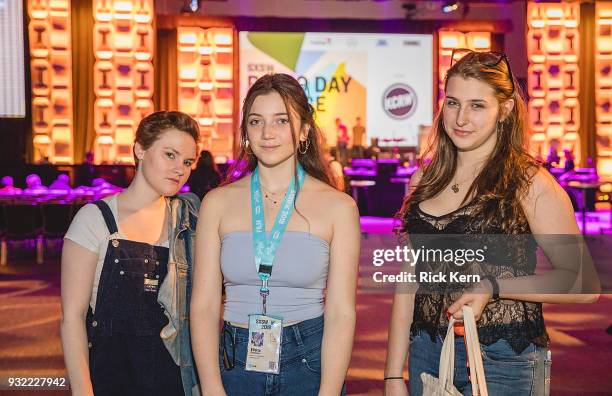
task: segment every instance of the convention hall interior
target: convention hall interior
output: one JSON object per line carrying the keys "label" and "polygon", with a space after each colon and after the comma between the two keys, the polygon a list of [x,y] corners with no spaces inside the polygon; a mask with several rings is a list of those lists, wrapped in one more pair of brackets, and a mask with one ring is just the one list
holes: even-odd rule
{"label": "convention hall interior", "polygon": [[[339,165],[344,192],[357,202],[362,234],[355,343],[346,382],[348,395],[381,395],[393,290],[372,287],[372,251],[396,236],[397,214],[409,190],[410,179],[425,159],[434,117],[444,99],[444,79],[457,48],[505,54],[526,101],[529,153],[551,174],[569,195],[578,225],[597,268],[604,293],[592,304],[543,304],[553,359],[551,395],[609,395],[612,388],[612,295],[605,293],[612,285],[612,1],[578,0],[105,0],[0,0],[0,319],[0,379],[12,376],[67,377],[60,338],[60,263],[63,238],[74,215],[83,205],[124,190],[135,175],[133,145],[136,128],[142,117],[159,110],[178,110],[196,119],[201,133],[197,151],[211,155],[216,182],[204,185],[196,167],[182,191],[194,191],[200,198],[227,176],[240,147],[241,106],[251,84],[267,73],[288,73],[296,78],[307,94],[324,138],[324,158]],[[68,395],[68,390],[49,390],[46,394]],[[11,394],[32,394],[23,390]]]}

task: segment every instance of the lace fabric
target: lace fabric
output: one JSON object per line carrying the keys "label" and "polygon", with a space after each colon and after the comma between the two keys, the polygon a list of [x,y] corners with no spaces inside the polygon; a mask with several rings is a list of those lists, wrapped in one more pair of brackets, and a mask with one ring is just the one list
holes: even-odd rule
{"label": "lace fabric", "polygon": [[[486,254],[484,262],[471,262],[459,267],[452,263],[435,263],[420,261],[415,268],[418,277],[419,272],[449,273],[451,270],[467,274],[491,275],[498,279],[531,275],[535,273],[536,257],[535,252],[537,245],[530,234],[519,237],[506,238],[500,237],[501,229],[496,226],[492,226],[484,232],[475,230],[479,220],[474,205],[469,204],[443,216],[433,216],[422,211],[417,204],[413,204],[403,217],[404,227],[412,246],[422,246],[427,243],[431,244],[431,235],[442,235],[462,234],[461,241],[471,239],[482,246],[488,238],[495,238],[498,248],[501,241],[504,246]],[[544,347],[548,345],[548,336],[546,332],[542,311],[542,304],[524,301],[503,299],[488,303],[477,323],[480,342],[486,345],[492,344],[502,339],[506,340],[516,353],[520,353],[531,343]],[[467,283],[421,283],[415,297],[414,315],[411,330],[411,337],[421,330],[427,331],[434,342],[436,335],[445,336],[448,323],[446,312],[449,306],[462,295],[471,284]],[[419,237],[419,235],[428,235],[428,239]]]}

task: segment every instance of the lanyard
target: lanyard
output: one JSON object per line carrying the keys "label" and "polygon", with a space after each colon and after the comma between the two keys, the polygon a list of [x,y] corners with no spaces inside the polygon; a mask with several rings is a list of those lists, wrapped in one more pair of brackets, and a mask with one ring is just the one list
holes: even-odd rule
{"label": "lanyard", "polygon": [[262,282],[260,290],[260,294],[263,300],[263,314],[266,315],[266,299],[269,294],[268,281],[271,275],[275,254],[286,228],[288,222],[293,212],[294,202],[299,191],[304,181],[305,175],[305,171],[298,162],[297,168],[298,186],[295,186],[295,178],[293,178],[284,197],[280,211],[277,215],[268,239],[266,236],[264,211],[262,199],[260,179],[258,168],[255,169],[251,176],[251,201],[252,217],[253,239],[253,249],[255,260],[256,268],[258,275]]}

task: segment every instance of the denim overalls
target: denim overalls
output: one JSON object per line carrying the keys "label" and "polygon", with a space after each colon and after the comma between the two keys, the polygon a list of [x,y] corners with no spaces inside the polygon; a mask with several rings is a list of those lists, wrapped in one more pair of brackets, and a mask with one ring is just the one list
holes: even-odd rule
{"label": "denim overalls", "polygon": [[158,290],[167,272],[169,248],[131,241],[117,238],[118,228],[109,206],[103,201],[93,202],[101,211],[110,234],[107,250],[99,282],[95,314],[89,309],[87,316],[87,331],[89,343],[89,359],[90,373],[95,396],[113,395],[184,395],[180,369],[174,362],[160,337],[160,331],[168,322],[162,307],[157,303]]}

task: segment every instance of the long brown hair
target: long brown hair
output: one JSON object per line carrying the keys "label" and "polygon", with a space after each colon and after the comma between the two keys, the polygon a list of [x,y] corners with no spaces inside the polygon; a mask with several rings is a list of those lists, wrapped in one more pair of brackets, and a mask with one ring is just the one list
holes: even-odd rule
{"label": "long brown hair", "polygon": [[[516,234],[526,232],[528,226],[520,202],[527,192],[533,176],[539,165],[526,150],[526,106],[519,87],[509,69],[507,59],[500,59],[501,54],[470,52],[449,69],[445,79],[445,91],[450,77],[473,78],[486,83],[493,88],[496,98],[500,104],[497,123],[497,141],[494,149],[469,188],[462,204],[470,199],[478,216],[472,216],[471,228],[482,231],[494,225],[503,232]],[[436,115],[432,129],[432,141],[421,161],[423,172],[421,180],[413,192],[405,200],[399,213],[404,219],[407,212],[420,202],[433,198],[449,185],[455,173],[457,164],[457,149],[445,131],[442,114],[443,106]],[[505,119],[501,122],[501,104],[510,99],[514,99],[514,107]],[[424,158],[430,158],[431,162],[424,164]]]}
{"label": "long brown hair", "polygon": [[[247,137],[247,121],[250,110],[255,100],[258,96],[276,92],[280,95],[288,112],[294,150],[296,154],[294,158],[296,168],[299,161],[307,174],[331,186],[336,187],[334,180],[330,175],[329,168],[322,155],[322,135],[314,120],[314,109],[309,103],[302,86],[290,75],[278,73],[280,74],[269,74],[261,77],[250,88],[244,101],[240,129],[240,149],[235,162],[229,171],[224,185],[244,176],[255,169],[257,165],[257,158],[246,145]],[[307,125],[308,135],[307,134],[308,148],[304,155],[297,152],[298,143],[296,137],[296,133],[298,126],[294,124],[291,109],[298,115],[301,126]]]}

